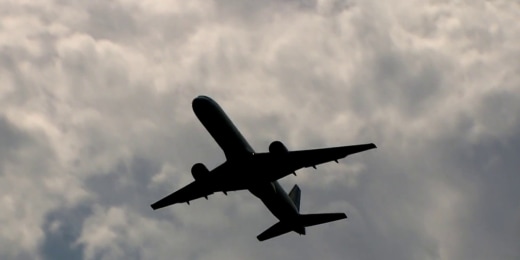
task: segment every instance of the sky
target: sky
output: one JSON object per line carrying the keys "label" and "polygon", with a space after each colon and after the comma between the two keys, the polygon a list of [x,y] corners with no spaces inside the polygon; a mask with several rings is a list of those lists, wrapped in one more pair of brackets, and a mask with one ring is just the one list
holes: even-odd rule
{"label": "sky", "polygon": [[[520,259],[520,22],[519,0],[397,0],[300,0],[259,1],[245,0],[111,0],[73,1],[54,0],[22,1],[0,0],[0,225],[0,259],[350,259],[354,260],[461,259]],[[209,95],[219,103],[257,152],[266,152],[271,141],[280,140],[291,150],[374,142],[379,147],[321,167],[306,169],[279,181],[287,191],[296,183],[302,188],[302,213],[345,212],[349,219],[308,228],[306,237],[293,233],[260,243],[255,237],[277,221],[257,198],[246,191],[212,195],[208,201],[203,199],[153,212],[148,205],[192,181],[190,167],[202,161],[210,170],[226,160],[222,152],[191,111],[191,102],[198,95]]]}

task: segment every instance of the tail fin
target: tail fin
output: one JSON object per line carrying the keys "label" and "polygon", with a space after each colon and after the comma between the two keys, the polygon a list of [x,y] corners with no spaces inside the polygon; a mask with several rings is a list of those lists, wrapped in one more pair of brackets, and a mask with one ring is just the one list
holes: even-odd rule
{"label": "tail fin", "polygon": [[290,195],[288,195],[295,205],[299,213],[300,207],[300,203],[301,191],[298,185],[294,185],[294,186],[291,190],[289,194]]}
{"label": "tail fin", "polygon": [[322,214],[304,214],[300,215],[299,220],[301,224],[302,225],[306,227],[311,226],[317,225],[329,222],[337,221],[338,220],[347,218],[346,214],[344,213],[324,213]]}

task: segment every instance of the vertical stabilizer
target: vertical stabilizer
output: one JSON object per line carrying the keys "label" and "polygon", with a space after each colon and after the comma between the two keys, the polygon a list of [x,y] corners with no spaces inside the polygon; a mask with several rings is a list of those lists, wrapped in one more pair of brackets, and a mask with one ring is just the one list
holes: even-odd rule
{"label": "vertical stabilizer", "polygon": [[301,191],[298,185],[294,185],[294,186],[291,190],[289,194],[290,195],[288,195],[295,205],[299,213],[300,207],[300,203]]}

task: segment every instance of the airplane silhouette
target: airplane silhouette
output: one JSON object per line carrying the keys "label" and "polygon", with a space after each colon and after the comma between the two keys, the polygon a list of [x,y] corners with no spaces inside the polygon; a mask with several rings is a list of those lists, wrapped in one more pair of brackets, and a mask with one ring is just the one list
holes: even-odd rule
{"label": "airplane silhouette", "polygon": [[188,203],[192,200],[205,197],[216,192],[222,192],[227,195],[228,191],[248,190],[255,196],[259,198],[278,220],[280,221],[256,237],[262,241],[293,231],[301,235],[306,233],[305,227],[321,224],[347,218],[346,214],[342,213],[308,214],[299,214],[301,190],[296,184],[288,195],[276,180],[291,174],[296,175],[295,171],[305,167],[315,167],[320,164],[340,159],[352,154],[376,148],[374,143],[309,150],[289,151],[281,141],[274,141],[269,146],[269,152],[263,153],[256,153],[241,134],[218,104],[212,99],[206,96],[198,96],[193,100],[192,105],[195,114],[224,152],[226,161],[211,171],[202,163],[194,164],[190,170],[195,180],[186,186],[151,205],[154,210],[178,203]]}

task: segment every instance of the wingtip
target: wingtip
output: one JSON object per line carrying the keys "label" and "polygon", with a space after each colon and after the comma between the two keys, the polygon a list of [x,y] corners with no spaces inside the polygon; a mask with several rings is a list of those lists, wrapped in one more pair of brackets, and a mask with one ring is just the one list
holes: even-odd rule
{"label": "wingtip", "polygon": [[370,144],[374,147],[372,148],[379,148],[373,143]]}
{"label": "wingtip", "polygon": [[150,206],[154,211],[162,208],[166,206],[156,203],[151,204]]}

